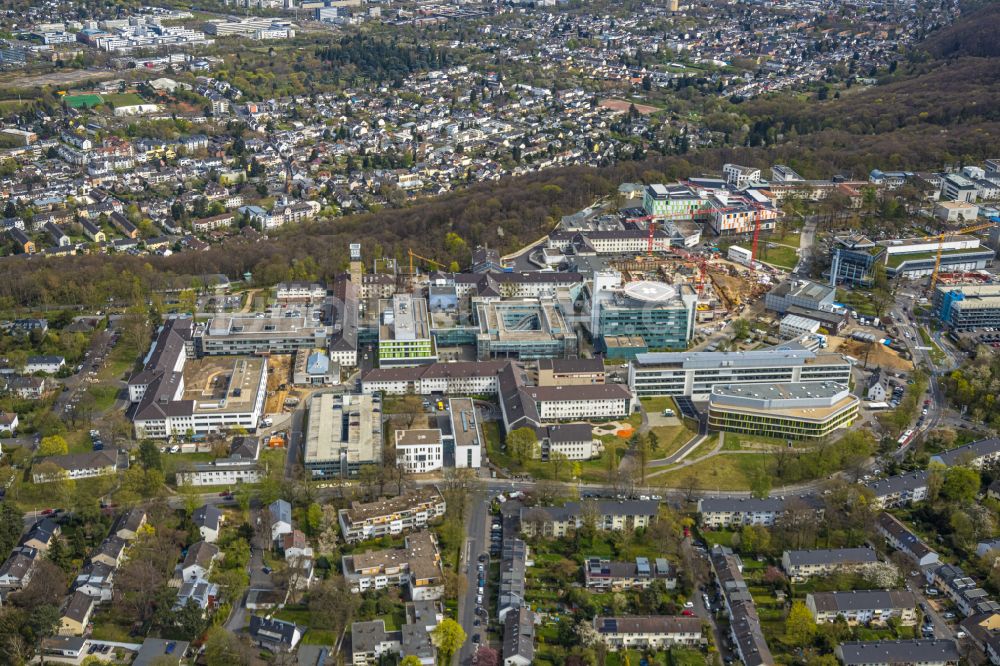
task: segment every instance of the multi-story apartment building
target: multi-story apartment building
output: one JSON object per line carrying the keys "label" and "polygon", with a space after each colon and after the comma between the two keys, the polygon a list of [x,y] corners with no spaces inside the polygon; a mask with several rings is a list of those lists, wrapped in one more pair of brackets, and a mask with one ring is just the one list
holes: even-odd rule
{"label": "multi-story apartment building", "polygon": [[620,650],[662,650],[677,646],[699,646],[703,640],[701,618],[682,616],[632,616],[610,617],[596,616],[593,621],[598,635],[609,651],[616,652]]}
{"label": "multi-story apartment building", "polygon": [[710,528],[724,528],[747,525],[772,526],[789,511],[801,510],[819,513],[823,510],[821,503],[812,496],[790,497],[756,498],[701,498],[698,503],[699,523]]}
{"label": "multi-story apartment building", "polygon": [[455,467],[477,469],[481,466],[484,446],[476,406],[471,398],[451,398],[448,402],[450,432],[445,438],[451,440]]}
{"label": "multi-story apartment building", "polygon": [[867,484],[873,493],[872,505],[876,508],[883,509],[909,505],[927,498],[928,484],[928,472],[924,470],[915,472],[880,479]]}
{"label": "multi-story apartment building", "polygon": [[303,463],[314,479],[341,477],[345,478],[357,475],[364,464],[379,465],[382,460],[382,401],[378,394],[353,394],[335,395],[328,392],[312,396],[310,403],[303,450]]}
{"label": "multi-story apartment building", "polygon": [[860,400],[850,392],[848,385],[832,382],[801,382],[791,383],[717,385],[712,389],[708,410],[708,425],[710,429],[791,439],[822,439],[836,430],[849,426],[857,418]]}
{"label": "multi-story apartment building", "polygon": [[876,552],[870,548],[850,548],[807,550],[785,550],[782,556],[782,565],[786,572],[793,581],[802,581],[814,576],[824,576],[842,572],[851,572],[871,566],[879,561]]}
{"label": "multi-story apartment building", "polygon": [[949,467],[957,465],[967,465],[979,469],[995,465],[1000,459],[1000,438],[990,438],[973,442],[932,456],[930,462],[936,462]]}
{"label": "multi-story apartment building", "polygon": [[903,626],[911,626],[917,623],[917,609],[918,603],[915,595],[910,590],[852,590],[848,591],[816,592],[807,594],[805,603],[817,624],[836,622],[839,617],[843,617],[850,626],[858,625],[884,624],[890,619],[894,619]]}
{"label": "multi-story apartment building", "polygon": [[588,589],[604,591],[609,590],[618,591],[628,589],[645,589],[657,580],[662,581],[667,589],[674,589],[677,583],[676,570],[665,558],[656,558],[652,564],[648,558],[640,557],[632,561],[617,561],[601,557],[589,557],[583,562],[585,585]]}
{"label": "multi-story apartment building", "polygon": [[524,507],[520,510],[521,530],[528,535],[541,534],[547,537],[556,538],[566,536],[588,522],[592,522],[595,529],[603,531],[632,531],[639,528],[645,528],[656,521],[659,511],[659,503],[654,500],[599,500],[583,502],[567,502],[563,507]]}
{"label": "multi-story apartment building", "polygon": [[[63,479],[69,479],[73,480],[110,475],[116,473],[118,456],[115,450],[103,450],[45,457],[40,459],[33,465],[32,474],[33,483],[43,483]],[[58,469],[58,473],[48,473],[43,469],[53,466]]]}
{"label": "multi-story apartment building", "polygon": [[842,643],[835,648],[835,655],[843,666],[956,666],[961,659],[957,643],[951,639],[919,639],[911,640],[856,642]]}
{"label": "multi-story apartment building", "polygon": [[887,543],[895,549],[902,552],[919,566],[928,566],[939,562],[939,555],[895,517],[883,511],[876,520],[876,530],[885,538]]}
{"label": "multi-story apartment building", "polygon": [[434,532],[424,530],[409,534],[405,537],[404,548],[360,552],[343,556],[342,569],[352,592],[357,593],[394,586],[403,587],[412,601],[436,600],[442,596],[444,589],[440,553]]}
{"label": "multi-story apartment building", "polygon": [[409,430],[395,430],[396,465],[401,467],[409,473],[428,473],[442,469],[444,465],[444,444],[441,429],[409,429]]}
{"label": "multi-story apartment building", "polygon": [[423,528],[446,512],[446,503],[444,498],[436,487],[425,487],[416,491],[395,497],[367,503],[352,502],[349,508],[340,510],[338,516],[344,540],[349,543],[353,543]]}
{"label": "multi-story apartment building", "polygon": [[629,365],[629,386],[637,397],[670,396],[688,396],[702,400],[710,398],[714,386],[753,383],[778,382],[832,382],[850,384],[851,362],[840,354],[774,348],[744,352],[652,352],[638,355]]}

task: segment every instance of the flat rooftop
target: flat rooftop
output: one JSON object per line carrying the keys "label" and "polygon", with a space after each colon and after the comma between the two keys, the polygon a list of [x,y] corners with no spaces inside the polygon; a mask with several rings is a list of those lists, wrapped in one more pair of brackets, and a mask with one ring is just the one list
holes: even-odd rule
{"label": "flat rooftop", "polygon": [[313,396],[310,406],[306,431],[304,460],[305,464],[345,460],[349,463],[359,463],[380,459],[382,445],[381,426],[382,406],[378,396],[349,394],[341,396],[328,393]]}
{"label": "flat rooftop", "polygon": [[501,342],[525,342],[556,339],[567,334],[568,328],[564,319],[554,302],[533,301],[513,301],[479,304],[477,310],[481,334]]}
{"label": "flat rooftop", "polygon": [[303,316],[272,316],[258,317],[254,315],[227,315],[213,317],[203,328],[203,334],[212,337],[253,336],[257,337],[265,335],[285,335],[299,333],[306,335],[312,335],[325,333],[326,327],[309,317]]}
{"label": "flat rooftop", "polygon": [[183,372],[184,380],[184,391],[181,400],[193,400],[195,413],[241,412],[252,410],[262,382],[266,383],[266,360],[258,357],[224,357],[220,356],[189,360],[185,364]]}
{"label": "flat rooftop", "polygon": [[454,441],[456,447],[481,445],[477,416],[474,404],[471,398],[453,398],[448,401],[450,415],[452,423],[452,433]]}
{"label": "flat rooftop", "polygon": [[857,404],[860,400],[851,394],[847,386],[833,382],[799,382],[795,383],[772,383],[716,385],[710,397],[710,408],[717,407],[728,412],[755,414],[766,411],[768,416],[784,416],[801,420],[824,420]]}
{"label": "flat rooftop", "polygon": [[382,315],[382,322],[379,328],[379,339],[401,341],[424,340],[430,338],[430,329],[427,302],[422,298],[414,298],[408,294],[395,294],[392,299],[380,299],[379,304],[379,311]]}

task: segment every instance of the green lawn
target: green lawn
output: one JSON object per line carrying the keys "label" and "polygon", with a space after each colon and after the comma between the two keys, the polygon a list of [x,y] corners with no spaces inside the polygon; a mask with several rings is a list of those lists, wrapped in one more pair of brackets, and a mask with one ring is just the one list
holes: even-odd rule
{"label": "green lawn", "polygon": [[[505,468],[513,472],[526,473],[538,479],[555,479],[555,470],[552,464],[537,459],[519,463],[501,449],[501,438],[498,424],[494,422],[487,422],[482,425],[490,460],[501,468]],[[592,460],[567,462],[560,470],[559,481],[571,481],[574,465],[579,465],[581,479],[585,481],[604,481],[607,467],[607,457],[613,455],[619,460],[622,451],[627,447],[627,443],[615,435],[600,438],[605,444],[605,451],[600,457]]]}
{"label": "green lawn", "polygon": [[760,239],[768,242],[783,245],[788,245],[797,248],[801,247],[801,235],[799,231],[786,231],[785,234],[780,236],[775,234],[766,239]]}
{"label": "green lawn", "polygon": [[146,104],[146,101],[136,93],[116,93],[114,94],[110,94],[102,95],[104,102],[112,105],[116,107]]}
{"label": "green lawn", "polygon": [[795,267],[798,261],[798,257],[796,249],[782,245],[777,245],[774,247],[768,247],[762,240],[758,245],[758,259],[764,263],[780,267],[791,269]]}
{"label": "green lawn", "polygon": [[870,317],[875,317],[875,310],[871,302],[870,298],[859,292],[844,290],[846,289],[837,289],[836,298],[838,302],[853,310],[857,311],[859,315]]}
{"label": "green lawn", "polygon": [[702,490],[748,490],[750,477],[753,471],[767,461],[767,454],[721,453],[700,462],[653,477],[650,481],[668,487],[682,487],[687,484],[692,476],[697,479]]}

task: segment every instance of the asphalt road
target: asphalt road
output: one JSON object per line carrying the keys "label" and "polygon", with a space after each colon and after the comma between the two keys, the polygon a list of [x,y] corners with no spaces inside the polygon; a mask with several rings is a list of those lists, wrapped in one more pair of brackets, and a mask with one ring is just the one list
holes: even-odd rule
{"label": "asphalt road", "polygon": [[929,602],[923,591],[923,586],[926,585],[926,580],[918,571],[917,575],[906,575],[906,585],[917,597],[922,607],[925,618],[925,623],[928,619],[934,627],[934,638],[951,639],[955,638],[955,633],[951,626],[947,622],[934,608]]}
{"label": "asphalt road", "polygon": [[[458,620],[469,637],[458,653],[458,663],[463,666],[469,666],[479,644],[473,643],[473,635],[479,634],[483,645],[487,640],[486,623],[482,622],[481,626],[475,627],[478,588],[477,583],[477,570],[479,554],[489,551],[489,497],[484,493],[478,493],[471,498],[466,524],[466,539],[461,555],[460,573],[466,580],[466,589],[459,599]],[[489,613],[492,609],[489,590],[485,590],[483,606]]]}

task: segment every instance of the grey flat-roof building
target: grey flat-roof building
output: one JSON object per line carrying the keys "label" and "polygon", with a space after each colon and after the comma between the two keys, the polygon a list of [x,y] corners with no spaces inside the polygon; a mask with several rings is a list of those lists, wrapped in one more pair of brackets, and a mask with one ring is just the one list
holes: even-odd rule
{"label": "grey flat-roof building", "polygon": [[314,478],[328,478],[353,476],[359,472],[361,466],[367,464],[380,464],[382,460],[382,404],[379,394],[346,394],[341,396],[325,393],[313,396],[309,406],[308,421],[305,433],[303,464]]}
{"label": "grey flat-roof building", "polygon": [[742,352],[657,352],[638,354],[629,367],[629,386],[638,397],[670,395],[675,396],[690,396],[696,399],[708,399],[714,387],[721,385],[747,383],[808,382],[827,381],[848,384],[850,380],[851,363],[843,355],[832,353],[818,353],[803,349],[766,349]]}
{"label": "grey flat-roof building", "polygon": [[327,327],[305,316],[268,316],[262,317],[252,314],[242,315],[222,315],[214,317],[207,324],[199,325],[193,333],[194,352],[200,356],[272,353],[277,354],[292,353],[297,350],[307,350],[326,347],[329,331]]}

